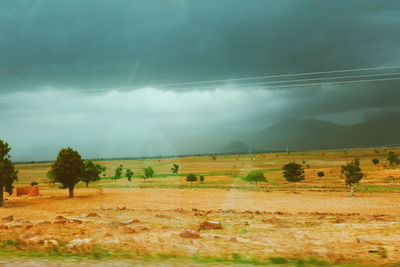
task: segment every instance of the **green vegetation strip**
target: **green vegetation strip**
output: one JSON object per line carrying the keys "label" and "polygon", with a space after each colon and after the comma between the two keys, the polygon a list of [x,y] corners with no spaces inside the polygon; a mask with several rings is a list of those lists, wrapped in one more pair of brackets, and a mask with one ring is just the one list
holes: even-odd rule
{"label": "green vegetation strip", "polygon": [[161,262],[176,263],[190,263],[213,266],[221,264],[222,265],[231,265],[262,266],[274,266],[278,265],[283,266],[361,266],[359,265],[352,265],[328,262],[312,258],[306,259],[302,259],[275,257],[262,260],[244,256],[234,253],[229,258],[217,257],[181,256],[167,254],[151,255],[141,255],[134,253],[119,251],[111,251],[98,247],[96,247],[89,251],[80,253],[76,252],[52,250],[23,250],[7,248],[2,247],[0,250],[0,258],[5,259],[26,259],[30,260],[34,259],[41,260],[66,260],[70,261],[93,260],[107,260],[111,261],[116,260],[129,260],[133,263],[157,263]]}

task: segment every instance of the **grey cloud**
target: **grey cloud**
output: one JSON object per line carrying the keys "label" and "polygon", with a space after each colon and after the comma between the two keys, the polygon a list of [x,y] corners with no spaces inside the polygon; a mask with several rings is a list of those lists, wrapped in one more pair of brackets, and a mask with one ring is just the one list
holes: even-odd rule
{"label": "grey cloud", "polygon": [[398,81],[339,85],[307,86],[273,89],[259,85],[250,88],[242,82],[215,83],[210,86],[160,86],[159,84],[269,75],[380,66],[399,65],[400,45],[400,3],[395,0],[380,1],[368,0],[307,1],[241,0],[170,0],[160,1],[52,0],[0,0],[0,137],[10,141],[15,149],[15,156],[26,159],[31,157],[27,151],[40,145],[46,159],[53,157],[60,145],[75,145],[83,149],[87,156],[112,156],[137,154],[174,153],[174,147],[168,141],[171,135],[220,134],[235,131],[251,131],[290,117],[301,118],[319,117],[335,121],[349,123],[344,114],[356,114],[354,122],[365,115],[399,109],[400,90]]}
{"label": "grey cloud", "polygon": [[400,63],[393,55],[399,54],[400,36],[396,34],[400,24],[400,4],[396,1],[250,1],[225,0],[217,1],[188,1],[184,0],[152,1],[51,1],[17,1],[3,1],[0,19],[0,47],[2,51],[0,71],[2,91],[22,89],[29,90],[46,86],[61,88],[84,88],[89,89],[125,86],[143,86],[161,83],[254,76],[267,73],[286,73]]}

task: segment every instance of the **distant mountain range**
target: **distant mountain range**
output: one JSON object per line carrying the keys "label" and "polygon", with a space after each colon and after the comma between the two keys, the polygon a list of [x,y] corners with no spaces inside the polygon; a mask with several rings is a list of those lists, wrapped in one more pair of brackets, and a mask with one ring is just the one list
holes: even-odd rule
{"label": "distant mountain range", "polygon": [[274,150],[284,150],[286,146],[293,149],[320,149],[343,148],[373,146],[400,143],[400,114],[396,113],[387,114],[359,123],[351,125],[341,125],[326,121],[311,119],[304,120],[296,119],[291,119],[276,123],[267,127],[262,130],[228,143],[219,151],[222,153],[243,153],[252,150],[252,152]]}
{"label": "distant mountain range", "polygon": [[285,150],[287,145],[291,149],[300,149],[309,150],[349,148],[375,146],[400,143],[400,113],[391,113],[389,114],[383,114],[356,124],[350,125],[341,125],[326,121],[311,119],[289,119],[270,125],[259,131],[245,134],[227,130],[226,132],[200,134],[195,136],[175,138],[170,142],[178,155],[190,154],[217,153],[246,153],[250,151],[254,152],[277,151]]}

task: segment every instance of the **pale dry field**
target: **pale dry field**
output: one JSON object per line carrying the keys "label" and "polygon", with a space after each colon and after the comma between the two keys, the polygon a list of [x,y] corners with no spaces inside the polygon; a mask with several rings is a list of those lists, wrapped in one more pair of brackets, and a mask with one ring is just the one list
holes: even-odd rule
{"label": "pale dry field", "polygon": [[[216,257],[231,258],[237,255],[259,259],[275,257],[292,258],[315,258],[333,262],[373,265],[384,265],[400,263],[400,189],[397,183],[392,184],[389,177],[400,177],[400,169],[387,169],[383,167],[386,152],[382,149],[378,154],[373,150],[311,152],[284,154],[236,155],[217,156],[217,160],[207,157],[195,157],[163,159],[114,161],[102,162],[108,167],[107,177],[87,188],[79,183],[75,191],[76,199],[68,199],[66,191],[47,183],[45,175],[50,163],[18,165],[20,179],[19,183],[26,184],[34,180],[40,182],[41,197],[8,197],[6,208],[0,209],[0,219],[12,215],[14,220],[0,222],[0,238],[5,249],[25,251],[64,251],[74,253],[91,254],[96,247],[117,253],[127,252],[131,255],[170,255],[182,257]],[[354,158],[360,157],[363,170],[367,176],[362,182],[354,198],[350,198],[340,173],[340,166]],[[306,170],[306,180],[296,184],[289,184],[283,179],[281,170],[282,164],[294,160],[311,165]],[[114,168],[120,164],[133,169],[136,177],[128,188],[126,178],[115,181],[110,179]],[[248,171],[254,169],[263,169],[269,182],[258,186],[240,180]],[[206,175],[205,184],[197,182],[192,185],[184,181],[184,174],[190,172]],[[146,181],[139,178],[144,166],[153,166],[157,176]],[[220,222],[223,229],[198,229],[201,223],[208,220]],[[186,229],[192,229],[199,234],[199,238],[184,238],[179,235]],[[174,176],[170,174],[171,163],[179,163],[182,176]],[[372,164],[371,159],[377,157],[382,161],[377,167]],[[320,170],[325,171],[326,177],[318,178],[315,173]]]}
{"label": "pale dry field", "polygon": [[[89,252],[92,247],[100,246],[109,250],[134,252],[141,255],[164,254],[184,256],[191,255],[205,257],[230,257],[235,253],[256,258],[281,257],[307,258],[312,257],[333,262],[379,265],[400,262],[400,198],[399,194],[361,193],[355,198],[348,197],[346,193],[306,192],[299,193],[209,189],[105,189],[104,195],[100,196],[96,189],[77,189],[77,199],[67,199],[64,190],[46,190],[42,197],[22,198],[10,198],[6,209],[1,210],[1,217],[13,215],[14,221],[1,223],[0,240],[20,240],[21,249],[54,249],[49,240],[56,240],[57,246],[72,251]],[[223,229],[199,230],[200,239],[183,238],[179,234],[186,229],[198,230],[200,224],[206,220],[219,221],[222,225]],[[67,246],[77,239],[83,240],[90,239],[87,244],[69,248]],[[92,212],[96,213],[95,217],[85,217]]]}

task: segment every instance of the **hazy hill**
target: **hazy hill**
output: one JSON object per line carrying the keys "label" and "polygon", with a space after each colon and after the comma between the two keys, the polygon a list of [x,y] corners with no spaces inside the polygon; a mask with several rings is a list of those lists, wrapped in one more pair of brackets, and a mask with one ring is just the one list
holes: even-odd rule
{"label": "hazy hill", "polygon": [[175,138],[172,143],[177,154],[218,153],[247,153],[250,146],[253,152],[284,150],[287,146],[292,149],[320,149],[343,148],[371,146],[400,143],[400,113],[391,113],[371,118],[361,123],[350,125],[341,125],[326,121],[311,119],[289,119],[270,125],[259,131],[247,134],[232,131],[228,131],[221,133],[208,132],[194,136]]}
{"label": "hazy hill", "polygon": [[255,149],[264,147],[279,148],[283,148],[287,146],[294,148],[317,149],[342,148],[351,147],[370,146],[400,143],[400,114],[394,113],[392,114],[386,114],[357,124],[346,126],[325,121],[309,119],[308,120],[292,119],[283,121],[269,126],[260,131],[255,133],[247,138],[246,143],[251,144]]}

